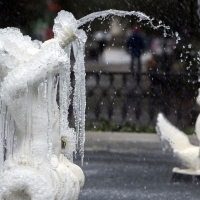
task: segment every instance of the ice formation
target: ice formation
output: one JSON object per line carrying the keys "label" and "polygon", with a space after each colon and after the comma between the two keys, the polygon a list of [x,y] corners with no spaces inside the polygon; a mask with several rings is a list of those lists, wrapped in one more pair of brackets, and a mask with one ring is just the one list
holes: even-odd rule
{"label": "ice formation", "polygon": [[[12,28],[0,29],[0,63],[1,85],[0,142],[0,164],[1,168],[0,187],[0,199],[12,200],[13,199],[30,199],[45,200],[49,199],[65,200],[78,199],[79,192],[84,183],[84,176],[82,170],[76,165],[72,163],[73,154],[76,150],[78,138],[80,138],[80,151],[83,158],[85,107],[84,83],[85,79],[84,64],[84,44],[86,40],[86,36],[82,30],[78,30],[77,22],[71,13],[61,11],[55,20],[54,31],[55,37],[44,43],[37,41],[32,41],[30,37],[22,35],[18,29]],[[76,80],[74,99],[74,109],[77,134],[75,134],[75,129],[69,128],[68,117],[68,110],[70,102],[71,85],[70,80],[71,67],[69,62],[71,44],[73,45],[76,61],[74,68]],[[57,105],[56,98],[58,85],[59,83],[59,106]]]}
{"label": "ice formation", "polygon": [[[174,169],[173,167],[173,172],[178,173],[192,175],[200,175],[200,147],[191,143],[187,135],[169,122],[162,113],[159,113],[157,119],[156,129],[157,133],[161,140],[163,146],[163,150],[172,150],[175,157],[177,157],[181,163],[185,168],[184,169],[175,167]],[[196,121],[195,126],[195,132],[199,143],[200,140],[200,114],[199,114]],[[200,88],[198,91],[198,95],[196,99],[198,105],[200,105]]]}
{"label": "ice formation", "polygon": [[[64,11],[59,12],[53,28],[54,38],[43,43],[39,41],[32,41],[29,36],[23,36],[19,29],[13,28],[0,29],[0,72],[1,78],[0,91],[1,89],[0,101],[0,199],[8,200],[17,199],[26,200],[30,199],[37,200],[70,200],[78,199],[79,192],[84,183],[84,175],[81,169],[77,165],[73,164],[73,155],[78,148],[83,161],[84,153],[85,131],[85,106],[86,108],[85,87],[84,48],[87,37],[84,31],[79,27],[86,23],[100,17],[104,18],[109,15],[117,15],[121,16],[130,15],[135,15],[141,20],[147,20],[150,25],[154,28],[163,27],[165,31],[169,28],[161,24],[154,26],[151,19],[143,13],[134,11],[130,12],[111,10],[91,14],[77,21],[71,13]],[[75,84],[73,98],[73,107],[75,123],[75,129],[69,127],[68,116],[68,109],[71,102],[70,97],[72,91],[70,79],[71,73],[73,69],[75,76]],[[71,70],[70,55],[72,49],[75,59],[75,64]],[[59,92],[59,102],[57,105],[56,96]]]}

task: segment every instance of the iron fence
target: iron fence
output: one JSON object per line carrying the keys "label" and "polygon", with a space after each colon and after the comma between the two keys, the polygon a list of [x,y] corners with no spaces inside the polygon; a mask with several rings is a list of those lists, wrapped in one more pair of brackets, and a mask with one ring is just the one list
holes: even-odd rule
{"label": "iron fence", "polygon": [[194,125],[197,117],[199,108],[196,102],[196,98],[199,86],[198,78],[199,74],[195,73],[132,73],[126,72],[122,73],[114,72],[86,72],[86,95],[87,99],[86,116],[86,124],[89,123],[95,126],[103,121],[107,121],[113,123],[117,126],[124,126],[126,123],[136,127],[145,126],[154,127],[156,123],[156,117],[159,112],[163,112],[172,123],[182,128]]}

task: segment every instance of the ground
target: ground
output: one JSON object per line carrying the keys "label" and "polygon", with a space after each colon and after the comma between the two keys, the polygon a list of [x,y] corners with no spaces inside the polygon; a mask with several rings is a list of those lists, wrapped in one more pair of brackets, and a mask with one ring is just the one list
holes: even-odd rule
{"label": "ground", "polygon": [[86,177],[86,182],[80,194],[79,200],[144,200],[150,199],[155,200],[167,200],[171,199],[176,200],[198,200],[200,195],[199,185],[192,183],[174,183],[171,181],[172,175],[172,168],[178,165],[177,161],[169,154],[164,154],[159,151],[152,153],[151,151],[147,152],[127,153],[117,153],[90,151],[85,152],[85,157],[83,169]]}

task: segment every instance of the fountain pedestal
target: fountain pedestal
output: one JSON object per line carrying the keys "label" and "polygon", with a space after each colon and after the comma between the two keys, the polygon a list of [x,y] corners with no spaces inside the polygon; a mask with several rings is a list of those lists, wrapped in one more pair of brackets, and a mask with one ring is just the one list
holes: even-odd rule
{"label": "fountain pedestal", "polygon": [[173,172],[171,181],[175,183],[177,182],[192,183],[199,184],[200,182],[200,174],[185,173]]}
{"label": "fountain pedestal", "polygon": [[185,169],[181,169],[176,167],[174,169],[173,167],[172,182],[179,182],[192,183],[199,184],[200,182],[200,170]]}
{"label": "fountain pedestal", "polygon": [[[195,145],[191,143],[187,135],[169,122],[164,116],[162,113],[159,113],[157,119],[156,131],[160,138],[163,144],[163,149],[168,149],[173,151],[174,157],[176,157],[186,169],[177,168],[173,168],[173,175],[172,180],[176,182],[177,181],[186,181],[186,182],[190,180],[193,182],[195,179],[196,183],[199,179],[200,175],[200,147],[199,145]],[[195,125],[195,131],[197,138],[199,144],[200,138],[200,114],[197,118]],[[200,106],[200,88],[198,91],[198,95],[196,99],[197,102]]]}

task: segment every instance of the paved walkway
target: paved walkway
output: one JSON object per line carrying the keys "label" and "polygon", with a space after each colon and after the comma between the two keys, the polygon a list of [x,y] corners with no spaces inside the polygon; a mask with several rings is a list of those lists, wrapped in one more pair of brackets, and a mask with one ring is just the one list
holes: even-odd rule
{"label": "paved walkway", "polygon": [[[172,171],[173,167],[181,167],[180,163],[172,155],[167,153],[146,151],[147,152],[122,153],[118,153],[98,151],[86,151],[85,153],[83,169],[85,176],[85,183],[83,188],[80,193],[79,200],[199,200],[200,195],[199,184],[196,184],[188,177],[188,183],[182,182],[175,183],[171,181],[172,177]],[[194,176],[193,181],[195,180]]]}
{"label": "paved walkway", "polygon": [[[160,151],[162,150],[161,143],[157,134],[141,133],[132,133],[112,132],[86,132],[86,137],[85,150],[88,151],[92,150],[93,151],[100,151],[121,152],[126,152],[133,153],[139,151],[150,151],[148,150],[155,151]],[[198,145],[198,141],[195,136],[191,135],[193,136],[189,136],[190,141],[194,144]]]}

